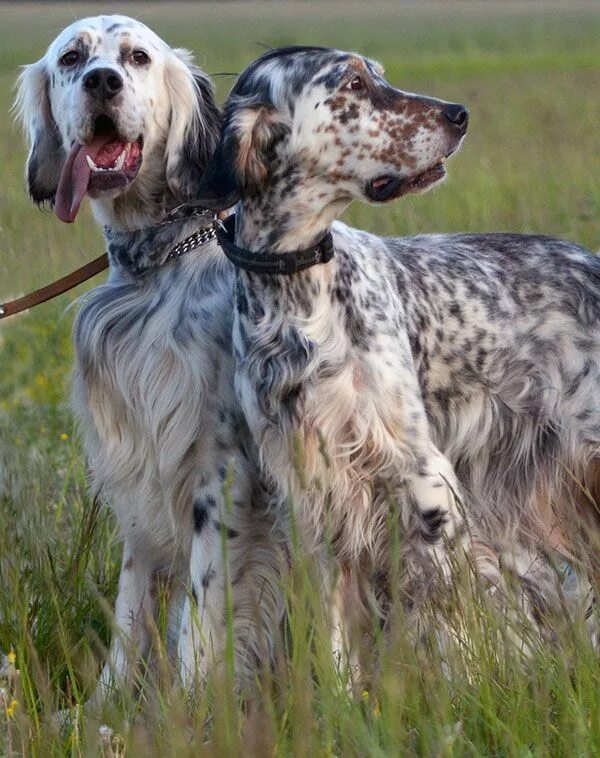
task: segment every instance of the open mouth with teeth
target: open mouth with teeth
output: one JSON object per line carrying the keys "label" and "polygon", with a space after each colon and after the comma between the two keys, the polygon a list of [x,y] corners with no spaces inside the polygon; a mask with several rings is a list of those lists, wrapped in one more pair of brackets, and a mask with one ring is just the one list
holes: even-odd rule
{"label": "open mouth with teeth", "polygon": [[381,175],[368,182],[365,191],[368,198],[375,202],[384,202],[401,197],[406,194],[423,192],[446,177],[445,158],[438,163],[418,175],[404,178],[389,174]]}
{"label": "open mouth with teeth", "polygon": [[95,198],[104,191],[126,188],[138,174],[142,161],[143,140],[141,136],[134,142],[127,142],[120,137],[113,121],[108,116],[102,115],[97,117],[94,123],[94,134],[92,140],[86,145],[75,144],[64,164],[59,181],[55,203],[55,213],[63,222],[70,223],[74,221],[82,201],[86,193]]}

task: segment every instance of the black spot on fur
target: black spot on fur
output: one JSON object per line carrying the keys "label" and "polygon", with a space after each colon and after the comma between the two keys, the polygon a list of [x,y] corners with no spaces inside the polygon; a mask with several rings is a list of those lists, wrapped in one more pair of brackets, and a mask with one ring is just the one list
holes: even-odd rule
{"label": "black spot on fur", "polygon": [[200,534],[208,522],[208,509],[206,503],[202,501],[196,501],[194,504],[193,517],[194,525],[194,529],[197,534]]}
{"label": "black spot on fur", "polygon": [[437,542],[440,538],[441,529],[446,522],[446,514],[439,508],[435,508],[421,512],[421,517],[424,524],[425,528],[422,532],[422,536],[426,542],[431,543]]}
{"label": "black spot on fur", "polygon": [[237,309],[240,315],[244,316],[248,314],[248,301],[244,290],[242,285],[238,283],[236,297],[236,303]]}
{"label": "black spot on fur", "polygon": [[216,572],[212,569],[208,569],[201,579],[201,583],[204,590],[208,590],[209,587],[212,580],[216,575]]}

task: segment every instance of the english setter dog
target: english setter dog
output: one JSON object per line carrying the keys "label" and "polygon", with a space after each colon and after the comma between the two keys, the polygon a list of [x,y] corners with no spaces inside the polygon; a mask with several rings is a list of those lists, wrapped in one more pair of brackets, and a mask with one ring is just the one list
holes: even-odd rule
{"label": "english setter dog", "polygon": [[433,564],[448,567],[448,544],[461,545],[492,583],[502,583],[499,560],[521,578],[533,615],[542,616],[553,597],[560,605],[565,585],[552,557],[582,570],[576,601],[586,607],[588,589],[578,524],[598,525],[594,507],[600,451],[600,261],[581,246],[551,238],[513,234],[467,234],[388,239],[354,229],[335,220],[353,199],[381,203],[429,189],[445,178],[444,160],[460,147],[469,121],[465,107],[397,90],[384,79],[381,66],[356,54],[311,46],[270,51],[243,71],[227,100],[220,142],[202,178],[198,202],[217,211],[237,202],[236,213],[218,233],[224,251],[237,267],[234,334],[236,386],[262,462],[297,509],[305,532],[317,547],[330,543],[338,562],[336,593],[344,618],[356,617],[359,604],[384,607],[391,590],[380,582],[390,571],[389,520],[397,500],[408,588],[414,601],[431,581]]}
{"label": "english setter dog", "polygon": [[[279,580],[281,542],[269,491],[258,474],[252,443],[234,394],[231,338],[234,268],[220,255],[212,227],[212,214],[199,212],[170,224],[181,204],[196,196],[199,179],[217,140],[220,118],[210,81],[184,50],[174,50],[142,23],[123,16],[100,16],[75,22],[56,38],[40,61],[23,69],[17,103],[30,143],[26,180],[34,203],[51,203],[61,221],[74,222],[83,198],[88,195],[96,219],[103,225],[110,255],[110,277],[84,298],[73,329],[76,352],[74,407],[81,423],[94,489],[113,508],[125,543],[115,613],[116,630],[96,697],[133,678],[136,660],[149,651],[157,602],[157,581],[164,577],[184,602],[179,639],[179,656],[183,680],[188,683],[222,661],[227,637],[226,581],[231,582],[236,669],[241,683],[254,676],[258,662],[270,659],[283,609]],[[174,616],[182,603],[173,602]]]}

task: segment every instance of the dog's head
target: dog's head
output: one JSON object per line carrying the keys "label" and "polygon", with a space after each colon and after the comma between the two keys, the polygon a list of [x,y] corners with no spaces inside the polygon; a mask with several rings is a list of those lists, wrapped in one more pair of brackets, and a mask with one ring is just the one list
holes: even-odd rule
{"label": "dog's head", "polygon": [[467,129],[468,113],[463,106],[401,91],[393,87],[384,79],[381,66],[359,55],[325,48],[285,48],[270,51],[248,67],[239,78],[225,106],[225,117],[220,144],[201,182],[200,199],[215,208],[225,208],[242,197],[259,194],[264,186],[279,182],[287,194],[298,184],[309,188],[324,203],[342,203],[357,199],[383,203],[408,193],[423,192],[445,177],[444,160],[459,148]]}
{"label": "dog's head", "polygon": [[192,63],[191,55],[183,50],[174,50],[142,23],[124,16],[101,16],[74,22],[54,40],[42,60],[25,67],[20,76],[16,106],[31,144],[27,167],[28,189],[35,203],[52,203],[60,220],[72,223],[86,194],[94,201],[94,210],[104,223],[142,225],[155,206],[181,202],[193,196],[203,169],[215,145],[220,119],[209,78]]}

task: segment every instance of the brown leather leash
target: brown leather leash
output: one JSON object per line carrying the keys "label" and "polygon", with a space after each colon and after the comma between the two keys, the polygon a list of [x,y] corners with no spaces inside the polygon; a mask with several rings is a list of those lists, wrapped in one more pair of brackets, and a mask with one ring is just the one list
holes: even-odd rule
{"label": "brown leather leash", "polygon": [[[46,286],[15,300],[0,304],[0,320],[33,307],[56,297],[66,292],[96,275],[109,267],[108,255],[105,253],[62,278]],[[165,260],[167,261],[177,258],[216,237],[216,231],[211,220],[208,225],[196,231],[173,247]],[[201,216],[207,214],[207,209],[192,203],[185,203],[169,212],[160,225],[171,224],[177,221],[188,220],[195,216]],[[227,218],[227,212],[216,214],[219,219]]]}
{"label": "brown leather leash", "polygon": [[104,253],[99,257],[52,283],[24,296],[0,305],[0,319],[3,319],[47,301],[65,292],[86,281],[109,267],[108,255]]}

